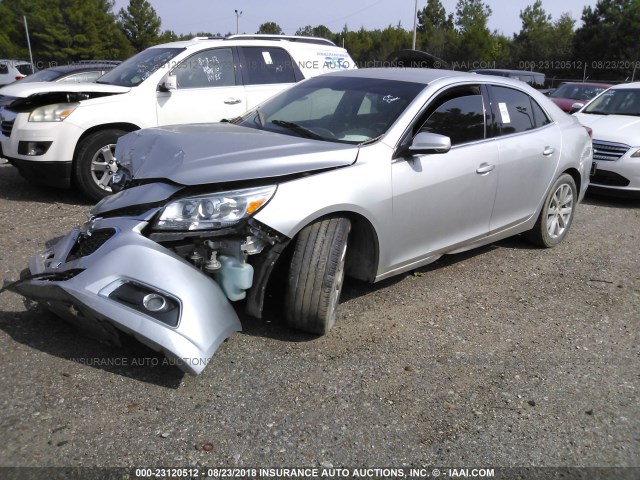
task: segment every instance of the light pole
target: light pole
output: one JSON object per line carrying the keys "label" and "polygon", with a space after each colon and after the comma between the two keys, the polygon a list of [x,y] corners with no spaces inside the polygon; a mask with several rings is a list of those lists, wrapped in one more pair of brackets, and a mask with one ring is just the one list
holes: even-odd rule
{"label": "light pole", "polygon": [[414,17],[413,34],[412,49],[415,50],[416,48],[416,43],[417,23],[418,4],[418,0],[415,0]]}
{"label": "light pole", "polygon": [[240,33],[239,32],[239,19],[243,12],[236,9],[235,11],[236,17],[236,34]]}

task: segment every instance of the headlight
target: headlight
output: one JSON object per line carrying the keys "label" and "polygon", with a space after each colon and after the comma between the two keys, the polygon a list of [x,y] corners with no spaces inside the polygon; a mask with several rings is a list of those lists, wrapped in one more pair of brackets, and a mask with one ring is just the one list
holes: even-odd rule
{"label": "headlight", "polygon": [[173,201],[165,206],[154,226],[161,230],[199,230],[225,228],[233,225],[245,218],[256,213],[261,208],[271,199],[276,190],[276,186],[263,187],[246,189],[185,198]]}
{"label": "headlight", "polygon": [[66,119],[79,105],[79,103],[61,103],[49,105],[37,108],[30,113],[29,120],[31,122],[60,122]]}
{"label": "headlight", "polygon": [[640,149],[637,149],[632,155],[631,153],[631,158],[640,158]]}

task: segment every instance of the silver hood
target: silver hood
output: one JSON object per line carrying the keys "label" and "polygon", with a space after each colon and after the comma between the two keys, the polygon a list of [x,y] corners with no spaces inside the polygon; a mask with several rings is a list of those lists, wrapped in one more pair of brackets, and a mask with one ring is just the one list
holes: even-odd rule
{"label": "silver hood", "polygon": [[125,167],[137,179],[165,179],[183,185],[195,185],[276,177],[350,165],[355,162],[358,152],[357,145],[343,144],[307,139],[280,134],[224,123],[214,124],[180,125],[146,129],[133,132],[120,138],[117,145],[116,156],[121,166]]}

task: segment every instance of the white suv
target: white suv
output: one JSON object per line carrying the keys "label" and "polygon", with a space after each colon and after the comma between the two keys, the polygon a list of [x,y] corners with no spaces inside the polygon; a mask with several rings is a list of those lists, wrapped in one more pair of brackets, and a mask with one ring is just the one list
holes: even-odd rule
{"label": "white suv", "polygon": [[36,70],[32,64],[24,61],[2,59],[0,62],[0,86],[6,85],[22,79],[29,75],[33,74]]}
{"label": "white suv", "polygon": [[0,95],[10,97],[11,103],[1,109],[0,157],[4,156],[27,178],[37,183],[51,186],[66,187],[74,184],[95,201],[111,193],[110,180],[117,167],[113,153],[117,138],[137,129],[170,124],[212,122],[236,117],[287,87],[299,81],[328,71],[355,68],[354,62],[346,51],[327,40],[319,38],[253,35],[237,35],[224,38],[195,38],[191,40],[160,45],[147,49],[124,62],[94,83],[63,84],[37,83],[10,86],[0,89]]}

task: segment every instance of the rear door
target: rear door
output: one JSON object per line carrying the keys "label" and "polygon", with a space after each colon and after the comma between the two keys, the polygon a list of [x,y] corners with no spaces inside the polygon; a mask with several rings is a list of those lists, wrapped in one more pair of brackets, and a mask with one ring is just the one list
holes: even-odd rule
{"label": "rear door", "polygon": [[247,103],[247,109],[251,109],[270,97],[292,85],[303,78],[302,74],[287,51],[279,47],[267,46],[243,46],[238,48],[241,67],[241,77],[245,88]]}
{"label": "rear door", "polygon": [[169,75],[175,75],[177,80],[177,89],[169,92],[157,92],[157,113],[159,125],[187,123],[214,122],[239,116],[248,109],[246,95],[237,68],[237,55],[233,47],[219,47],[200,51],[182,61],[171,70]]}
{"label": "rear door", "polygon": [[553,123],[537,102],[525,92],[514,88],[494,85],[489,87],[491,108],[497,121],[497,141],[499,152],[499,174],[495,205],[491,220],[491,231],[497,230],[520,223],[533,215],[554,178],[558,167],[562,145],[559,127]]}

